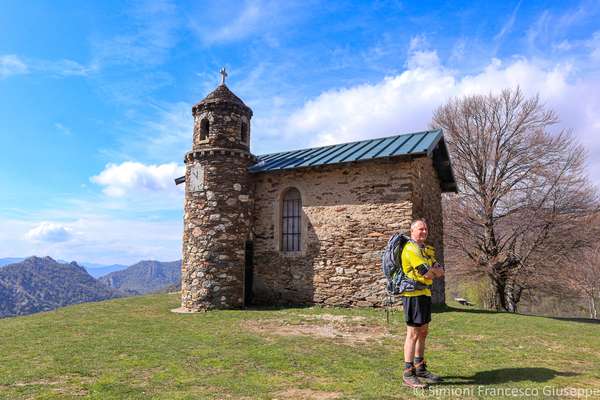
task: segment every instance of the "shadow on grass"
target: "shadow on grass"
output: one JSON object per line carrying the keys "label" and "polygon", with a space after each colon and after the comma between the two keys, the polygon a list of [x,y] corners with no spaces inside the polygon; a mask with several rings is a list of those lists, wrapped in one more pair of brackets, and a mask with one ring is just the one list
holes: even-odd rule
{"label": "shadow on grass", "polygon": [[499,384],[525,381],[542,382],[546,382],[558,376],[575,376],[579,374],[572,372],[561,372],[546,368],[525,367],[527,368],[504,368],[486,371],[480,371],[471,376],[444,376],[444,381],[440,384],[447,385],[482,385]]}
{"label": "shadow on grass", "polygon": [[549,318],[562,321],[576,322],[587,323],[596,324],[600,324],[600,319],[581,318],[575,317],[547,317],[545,318]]}
{"label": "shadow on grass", "polygon": [[499,311],[480,309],[474,308],[459,308],[446,305],[442,304],[437,304],[432,306],[432,312],[438,313],[451,312],[473,313],[482,314],[493,314],[504,313]]}
{"label": "shadow on grass", "polygon": [[508,314],[524,316],[530,317],[545,318],[557,320],[562,321],[575,322],[596,324],[600,324],[600,319],[594,319],[578,317],[557,317],[545,315],[541,315],[518,313],[510,313],[506,311],[499,311],[482,309],[472,308],[462,308],[454,307],[446,305],[432,305],[432,312],[438,313],[451,312],[469,313],[482,314]]}

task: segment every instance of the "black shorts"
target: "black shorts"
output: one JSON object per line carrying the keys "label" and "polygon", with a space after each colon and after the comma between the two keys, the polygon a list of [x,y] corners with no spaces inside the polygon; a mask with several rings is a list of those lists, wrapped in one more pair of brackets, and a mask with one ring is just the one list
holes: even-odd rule
{"label": "black shorts", "polygon": [[415,327],[419,327],[430,322],[431,320],[431,296],[419,295],[421,296],[402,296],[403,303],[404,315],[407,326]]}

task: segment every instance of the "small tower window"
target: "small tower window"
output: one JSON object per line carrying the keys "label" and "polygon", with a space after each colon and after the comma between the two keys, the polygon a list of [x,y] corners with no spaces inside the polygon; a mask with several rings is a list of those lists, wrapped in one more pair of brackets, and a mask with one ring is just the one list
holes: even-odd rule
{"label": "small tower window", "polygon": [[281,235],[282,244],[281,248],[283,252],[291,252],[300,251],[301,247],[301,216],[302,204],[300,192],[296,188],[291,188],[284,194],[282,204],[282,237]]}
{"label": "small tower window", "polygon": [[248,125],[246,122],[242,122],[241,125],[241,137],[240,135],[241,142],[246,143],[248,142]]}
{"label": "small tower window", "polygon": [[200,139],[201,141],[206,140],[208,139],[209,129],[209,120],[205,118],[201,120],[200,129]]}

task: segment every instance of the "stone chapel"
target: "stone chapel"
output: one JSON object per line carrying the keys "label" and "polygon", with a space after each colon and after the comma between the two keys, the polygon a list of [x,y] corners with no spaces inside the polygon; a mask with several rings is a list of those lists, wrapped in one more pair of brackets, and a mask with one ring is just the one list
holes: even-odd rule
{"label": "stone chapel", "polygon": [[[194,123],[192,148],[185,155],[186,174],[175,182],[185,184],[182,278],[182,311],[192,312],[216,308],[239,308],[251,304],[313,304],[362,307],[381,306],[386,297],[385,280],[381,271],[381,253],[391,235],[399,231],[408,232],[411,219],[426,218],[430,229],[428,242],[434,246],[439,260],[443,263],[443,233],[441,193],[457,191],[442,131],[438,130],[398,135],[382,138],[257,156],[252,154],[250,147],[252,110],[224,84],[226,74],[222,70],[223,80],[218,87],[192,108]],[[436,280],[433,290],[433,302],[444,303],[444,281]]]}

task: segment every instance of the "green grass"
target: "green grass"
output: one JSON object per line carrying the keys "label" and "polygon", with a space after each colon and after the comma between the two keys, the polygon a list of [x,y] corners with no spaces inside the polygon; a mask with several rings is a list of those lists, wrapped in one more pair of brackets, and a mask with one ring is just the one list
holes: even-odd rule
{"label": "green grass", "polygon": [[[380,399],[435,398],[502,398],[497,390],[538,391],[540,400],[566,388],[597,389],[595,396],[600,398],[600,324],[447,307],[434,314],[430,330],[427,357],[431,370],[447,377],[444,385],[436,386],[437,392],[416,393],[401,386],[402,352],[404,329],[401,312],[394,312],[391,324],[387,325],[384,311],[375,309],[300,308],[218,311],[196,314],[173,314],[169,310],[178,306],[178,296],[170,294],[138,297],[73,306],[42,314],[0,320],[0,398],[13,399],[224,399],[273,399],[294,398],[317,399]],[[312,331],[329,333],[328,337],[310,335]]]}

